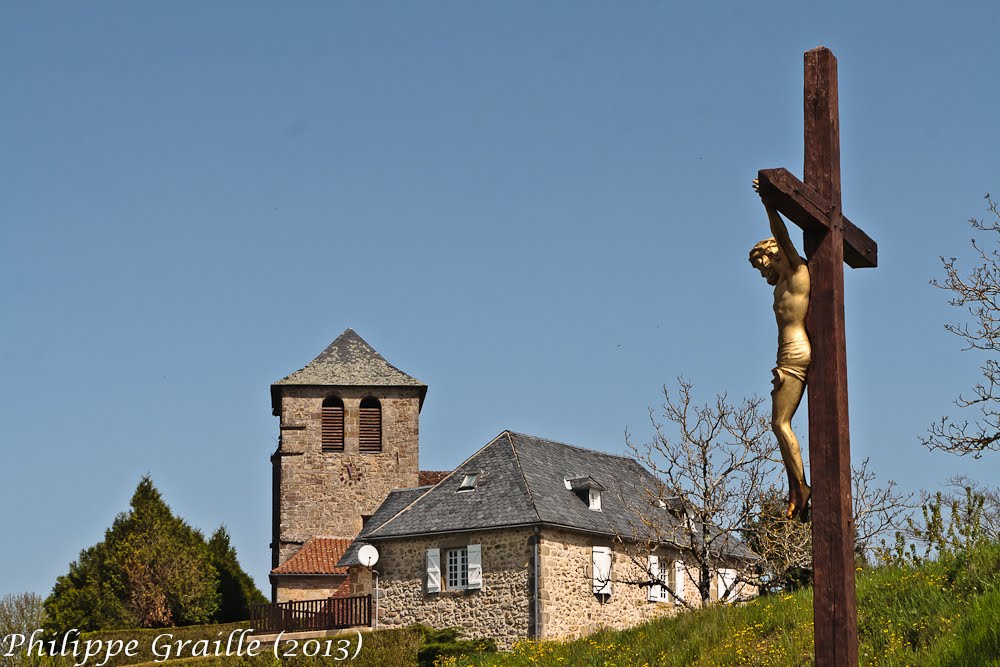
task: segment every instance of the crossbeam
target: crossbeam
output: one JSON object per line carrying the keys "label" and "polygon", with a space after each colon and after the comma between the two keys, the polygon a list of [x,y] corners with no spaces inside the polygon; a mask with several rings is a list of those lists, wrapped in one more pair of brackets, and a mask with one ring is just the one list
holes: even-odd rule
{"label": "crossbeam", "polygon": [[[822,233],[833,224],[834,206],[816,190],[801,181],[784,168],[762,170],[758,171],[759,190],[761,197],[771,203],[789,219],[806,232]],[[877,243],[845,216],[840,215],[843,225],[843,247],[844,261],[852,268],[873,268],[877,266]]]}

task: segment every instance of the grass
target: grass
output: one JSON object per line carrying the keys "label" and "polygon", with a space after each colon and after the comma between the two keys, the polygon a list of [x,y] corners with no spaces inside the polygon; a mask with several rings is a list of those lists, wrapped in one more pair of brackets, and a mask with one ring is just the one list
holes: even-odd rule
{"label": "grass", "polygon": [[[996,619],[1000,618],[1000,544],[987,544],[967,554],[951,555],[920,567],[890,565],[858,572],[859,664],[877,666],[1000,666],[1000,633]],[[441,661],[444,667],[461,667],[561,665],[615,667],[635,666],[680,667],[718,665],[788,666],[813,664],[812,591],[805,590],[794,593],[768,596],[737,607],[717,606],[621,631],[602,631],[579,640],[523,642],[505,654],[477,654]]]}

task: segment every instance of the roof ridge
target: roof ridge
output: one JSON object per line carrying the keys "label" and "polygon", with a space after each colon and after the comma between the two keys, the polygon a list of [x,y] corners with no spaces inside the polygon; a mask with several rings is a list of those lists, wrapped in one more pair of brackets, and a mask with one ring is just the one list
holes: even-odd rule
{"label": "roof ridge", "polygon": [[504,431],[512,435],[523,437],[554,444],[589,453],[609,457],[635,462],[635,458],[622,454],[615,454],[608,452],[602,451],[551,439],[507,429]]}
{"label": "roof ridge", "polygon": [[537,505],[521,464],[520,457],[515,446],[509,430],[505,430],[501,435],[506,434],[513,454],[515,462],[528,497],[529,502],[533,510],[537,520],[541,522],[541,516]]}

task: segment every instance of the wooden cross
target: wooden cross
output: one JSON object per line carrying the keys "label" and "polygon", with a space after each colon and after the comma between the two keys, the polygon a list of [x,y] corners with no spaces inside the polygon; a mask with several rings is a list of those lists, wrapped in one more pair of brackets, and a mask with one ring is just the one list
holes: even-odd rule
{"label": "wooden cross", "polygon": [[811,284],[807,328],[812,347],[812,359],[807,378],[808,397],[810,466],[812,475],[812,515],[814,586],[814,637],[816,666],[858,665],[854,538],[855,527],[852,514],[844,298],[843,262],[856,269],[877,266],[877,244],[842,214],[841,199],[837,61],[831,51],[821,46],[805,53],[804,109],[805,113],[804,183],[784,169],[761,170],[758,175],[760,196],[803,230]]}

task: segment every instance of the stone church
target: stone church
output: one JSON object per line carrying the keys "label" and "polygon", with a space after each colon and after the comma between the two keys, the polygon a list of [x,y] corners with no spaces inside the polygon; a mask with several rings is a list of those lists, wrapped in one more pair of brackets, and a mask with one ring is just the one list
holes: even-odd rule
{"label": "stone church", "polygon": [[[625,627],[699,603],[690,558],[686,565],[682,534],[686,515],[682,499],[649,497],[659,482],[635,460],[509,431],[504,431],[451,471],[419,471],[419,418],[428,386],[393,366],[349,328],[308,365],[271,385],[273,415],[280,417],[280,442],[272,457],[273,489],[271,598],[275,602],[370,594],[373,587],[373,569],[358,561],[358,551],[364,544],[375,546],[379,553],[380,627],[422,623],[437,627],[460,625],[471,637],[494,637],[503,648],[520,639],[579,636],[603,627]],[[714,573],[713,600],[737,600],[755,593],[739,583],[738,572],[753,565],[754,555],[732,539],[726,545],[727,566]],[[652,522],[667,528],[653,542],[640,532]]]}

